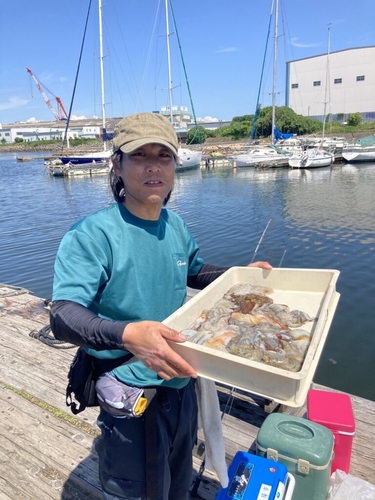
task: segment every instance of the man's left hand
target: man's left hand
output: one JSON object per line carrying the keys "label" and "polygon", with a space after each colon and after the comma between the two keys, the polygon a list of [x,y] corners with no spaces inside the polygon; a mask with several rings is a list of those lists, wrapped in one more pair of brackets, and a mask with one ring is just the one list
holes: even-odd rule
{"label": "man's left hand", "polygon": [[267,270],[271,270],[273,266],[266,261],[256,261],[258,262],[254,262],[247,265],[247,267],[252,267],[261,268]]}

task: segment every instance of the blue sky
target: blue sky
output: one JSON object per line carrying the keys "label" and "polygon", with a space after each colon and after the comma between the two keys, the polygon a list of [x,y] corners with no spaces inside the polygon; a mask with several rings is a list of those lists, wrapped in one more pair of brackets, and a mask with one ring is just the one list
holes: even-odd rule
{"label": "blue sky", "polygon": [[[171,0],[196,117],[230,120],[235,116],[254,113],[258,91],[272,0]],[[28,66],[37,77],[55,107],[54,95],[60,97],[68,112],[71,103],[89,0],[35,0],[2,0],[0,12],[0,123],[34,120],[55,120],[26,70]],[[134,112],[158,110],[168,104],[165,29],[164,0],[103,0],[103,32],[106,114],[108,118],[123,116]],[[280,0],[277,83],[277,105],[283,105],[285,98],[285,61],[326,53],[329,24],[331,51],[357,47],[375,45],[375,0]],[[98,0],[92,0],[91,10],[74,101],[72,107],[72,115],[89,118],[101,115],[98,20]],[[179,53],[177,37],[173,33],[170,38],[173,91],[173,103],[192,109]],[[272,56],[273,38],[270,38],[260,102],[265,106],[271,104],[272,80]],[[170,32],[174,31],[172,15],[170,15]]]}

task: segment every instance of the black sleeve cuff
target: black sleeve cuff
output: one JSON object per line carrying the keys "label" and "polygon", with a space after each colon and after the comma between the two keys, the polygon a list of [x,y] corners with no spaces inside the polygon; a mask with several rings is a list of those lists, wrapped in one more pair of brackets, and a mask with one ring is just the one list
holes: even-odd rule
{"label": "black sleeve cuff", "polygon": [[192,288],[198,289],[202,289],[212,282],[217,278],[222,275],[225,271],[229,269],[229,267],[221,267],[210,264],[203,264],[198,274],[194,276],[188,276],[187,285]]}

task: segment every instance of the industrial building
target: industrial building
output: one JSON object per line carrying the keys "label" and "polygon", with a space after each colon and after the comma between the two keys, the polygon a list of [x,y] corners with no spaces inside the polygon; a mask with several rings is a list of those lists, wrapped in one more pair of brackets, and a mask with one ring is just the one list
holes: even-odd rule
{"label": "industrial building", "polygon": [[[48,140],[62,140],[65,134],[65,122],[41,122],[29,124],[22,123],[7,125],[0,124],[0,142],[5,143],[11,143],[16,142],[16,139],[22,139],[23,142],[41,141]],[[72,126],[67,132],[67,138],[70,139],[81,138],[94,139],[99,137],[100,131],[101,129],[99,125],[95,126],[91,125],[87,126]]]}
{"label": "industrial building", "polygon": [[330,121],[338,121],[345,122],[349,115],[357,112],[361,114],[363,123],[375,121],[375,46],[369,46],[343,50],[292,61],[286,62],[286,106],[292,108],[296,113],[313,118],[323,120],[324,115],[330,115]]}

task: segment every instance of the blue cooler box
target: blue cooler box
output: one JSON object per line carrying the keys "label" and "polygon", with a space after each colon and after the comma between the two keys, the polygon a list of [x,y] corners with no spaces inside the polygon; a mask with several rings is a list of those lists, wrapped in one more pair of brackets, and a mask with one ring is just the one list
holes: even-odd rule
{"label": "blue cooler box", "polygon": [[216,500],[254,500],[258,499],[267,500],[283,500],[285,497],[286,486],[288,479],[288,472],[287,468],[284,464],[277,462],[245,452],[239,450],[234,457],[228,469],[228,475],[229,481],[227,487],[220,490],[216,496]]}

